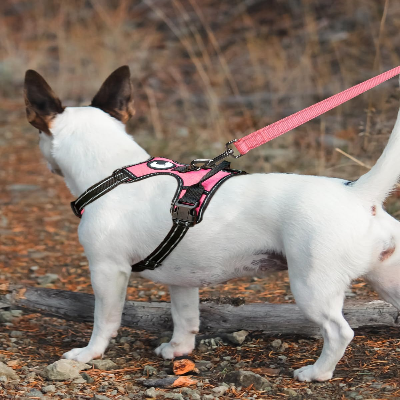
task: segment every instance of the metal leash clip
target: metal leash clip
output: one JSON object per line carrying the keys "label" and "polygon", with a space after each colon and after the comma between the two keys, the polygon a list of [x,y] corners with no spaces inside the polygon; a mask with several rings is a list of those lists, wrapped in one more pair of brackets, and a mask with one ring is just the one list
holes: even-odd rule
{"label": "metal leash clip", "polygon": [[211,168],[217,163],[230,156],[236,159],[242,157],[242,154],[236,155],[235,156],[234,151],[230,146],[231,144],[237,141],[237,139],[234,139],[225,144],[226,148],[224,152],[217,156],[213,159],[197,159],[193,160],[190,164],[192,168],[197,170],[201,168]]}

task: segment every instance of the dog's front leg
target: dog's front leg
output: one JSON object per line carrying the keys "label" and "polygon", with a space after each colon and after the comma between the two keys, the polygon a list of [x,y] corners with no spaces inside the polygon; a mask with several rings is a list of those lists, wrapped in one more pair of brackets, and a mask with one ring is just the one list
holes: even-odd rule
{"label": "dog's front leg", "polygon": [[108,345],[111,338],[116,336],[121,322],[121,318],[125,300],[128,281],[131,272],[129,264],[126,268],[105,264],[95,264],[91,266],[91,280],[95,296],[95,301],[94,324],[91,338],[87,347],[81,348],[76,348],[64,354],[63,358],[76,360],[82,362],[87,362],[93,359],[102,357]]}
{"label": "dog's front leg", "polygon": [[156,353],[166,359],[171,359],[178,356],[186,355],[192,352],[195,346],[195,336],[198,332],[199,328],[199,297],[198,288],[192,288],[176,286],[171,286],[169,287],[171,298],[171,312],[174,325],[174,329],[172,338],[170,342],[161,344],[156,350]]}

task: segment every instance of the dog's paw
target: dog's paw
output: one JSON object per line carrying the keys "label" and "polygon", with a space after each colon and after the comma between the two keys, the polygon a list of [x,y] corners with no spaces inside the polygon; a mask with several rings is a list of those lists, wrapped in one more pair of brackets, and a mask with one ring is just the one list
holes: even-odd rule
{"label": "dog's paw", "polygon": [[181,356],[190,354],[193,351],[194,347],[193,345],[178,344],[172,341],[168,343],[162,343],[155,351],[156,354],[161,356],[165,359],[173,359],[173,358]]}
{"label": "dog's paw", "polygon": [[320,381],[320,382],[328,380],[332,378],[333,372],[325,372],[318,371],[318,368],[315,368],[315,365],[308,365],[294,371],[294,378],[300,381],[308,382],[315,381]]}
{"label": "dog's paw", "polygon": [[74,360],[79,362],[86,363],[94,359],[101,358],[102,354],[94,351],[88,347],[83,347],[85,348],[75,348],[63,354],[62,358],[72,360]]}

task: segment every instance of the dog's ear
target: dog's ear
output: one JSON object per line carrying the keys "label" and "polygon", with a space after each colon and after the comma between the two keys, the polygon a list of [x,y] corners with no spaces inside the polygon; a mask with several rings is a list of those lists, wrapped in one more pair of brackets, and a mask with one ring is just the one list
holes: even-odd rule
{"label": "dog's ear", "polygon": [[51,122],[57,114],[62,113],[64,109],[59,99],[48,84],[40,74],[33,70],[28,70],[25,75],[24,92],[27,117],[28,121],[36,128],[44,132],[49,135],[51,135],[50,128]]}
{"label": "dog's ear", "polygon": [[93,107],[99,108],[125,124],[135,112],[133,105],[133,101],[132,84],[130,78],[130,71],[128,66],[122,66],[113,72],[105,81],[98,92],[93,99],[91,105]]}

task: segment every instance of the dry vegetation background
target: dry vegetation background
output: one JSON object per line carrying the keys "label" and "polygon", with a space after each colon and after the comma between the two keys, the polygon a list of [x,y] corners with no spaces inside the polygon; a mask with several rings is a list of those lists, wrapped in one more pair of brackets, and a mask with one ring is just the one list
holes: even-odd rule
{"label": "dry vegetation background", "polygon": [[[24,73],[27,68],[36,69],[48,79],[66,105],[87,104],[108,74],[120,65],[128,64],[131,68],[136,90],[137,115],[127,129],[154,155],[168,156],[183,161],[218,154],[226,141],[241,136],[392,67],[400,65],[400,3],[393,0],[337,0],[238,0],[234,1],[206,0],[97,0],[39,1],[3,0],[0,5],[0,83],[3,114],[22,106],[21,91]],[[263,147],[241,160],[237,165],[250,171],[285,171],[354,177],[365,171],[336,152],[334,147],[339,147],[368,164],[380,154],[392,126],[398,100],[396,84],[394,80]]]}
{"label": "dry vegetation background", "polygon": [[[109,73],[123,64],[130,65],[135,89],[136,115],[126,128],[151,155],[168,157],[184,162],[219,154],[227,141],[240,137],[338,92],[400,64],[400,2],[396,0],[68,0],[1,0],[0,5],[0,284],[16,283],[91,292],[87,262],[76,236],[77,220],[68,209],[71,196],[61,178],[48,173],[37,146],[37,133],[26,121],[22,95],[24,72],[29,68],[37,70],[45,77],[66,105],[87,105]],[[399,107],[398,81],[392,80],[258,149],[233,163],[234,167],[253,172],[290,172],[324,175],[353,179],[361,175],[377,158],[386,144]],[[28,315],[0,334],[0,359],[10,359],[18,373],[25,367],[48,365],[72,347],[86,345],[91,326],[82,324],[68,324],[68,339],[64,338],[64,323],[35,315]],[[366,369],[398,395],[398,353],[394,351],[399,339],[388,330],[371,334],[360,331],[337,370],[338,381],[315,387],[315,398],[344,398],[344,391],[356,385],[369,385],[362,375]],[[292,302],[287,274],[283,272],[264,280],[243,279],[202,290],[203,295],[244,295],[247,301]],[[127,293],[131,299],[150,301],[168,300],[167,288],[140,279],[132,281]],[[153,344],[146,341],[142,361],[132,360],[126,351],[113,349],[108,355],[125,366],[132,364],[139,372],[146,363],[163,364],[152,352]],[[290,368],[294,362],[291,358],[276,381],[278,388],[289,385],[301,392],[313,386],[292,382]],[[17,329],[29,332],[30,346],[9,347],[8,330]],[[322,347],[320,341],[299,345],[304,354],[296,362],[309,363]],[[238,356],[230,346],[218,352],[249,359],[251,368],[267,365],[257,347],[258,365],[246,349]],[[353,285],[350,295],[370,299],[376,296],[361,279]],[[400,205],[397,192],[386,204],[393,216],[400,216]],[[142,334],[125,328],[125,335],[142,338]],[[338,152],[337,147],[354,157],[356,162]],[[41,388],[40,380],[30,382],[30,387]],[[287,340],[295,349],[297,337]],[[375,398],[391,398],[385,394],[375,393]],[[374,348],[386,350],[372,357]],[[48,273],[56,274],[50,281],[45,279]]]}

